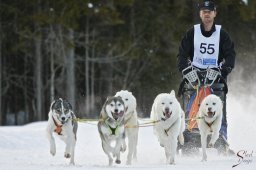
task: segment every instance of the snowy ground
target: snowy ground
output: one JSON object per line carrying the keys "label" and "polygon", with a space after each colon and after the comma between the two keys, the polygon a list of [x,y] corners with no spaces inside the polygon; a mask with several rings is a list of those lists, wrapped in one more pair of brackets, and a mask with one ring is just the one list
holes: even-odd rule
{"label": "snowy ground", "polygon": [[[32,123],[24,126],[0,127],[0,170],[43,170],[66,169],[72,170],[85,169],[156,169],[193,170],[191,169],[202,170],[214,170],[219,169],[223,170],[234,169],[256,170],[256,128],[255,124],[256,116],[255,112],[256,108],[256,96],[251,96],[235,95],[231,90],[228,97],[228,104],[229,140],[231,148],[238,152],[242,150],[252,154],[242,158],[236,156],[228,157],[220,156],[213,150],[208,151],[208,162],[200,162],[202,156],[190,157],[177,156],[176,161],[176,165],[166,165],[165,162],[164,150],[159,145],[153,133],[152,127],[145,127],[140,129],[139,133],[138,154],[138,158],[137,162],[130,166],[125,166],[126,156],[127,152],[122,155],[121,164],[110,167],[107,166],[108,162],[107,157],[102,151],[100,140],[96,126],[91,124],[79,123],[78,136],[75,159],[76,166],[69,166],[68,161],[64,157],[64,143],[56,138],[57,150],[55,157],[52,157],[49,152],[49,144],[45,134],[46,122],[42,122]],[[241,162],[241,164],[234,168],[231,167],[237,163]]]}
{"label": "snowy ground", "polygon": [[[76,162],[76,166],[68,166],[68,160],[64,160],[64,143],[57,138],[56,140],[57,146],[57,153],[55,157],[52,157],[49,152],[49,144],[46,138],[45,133],[46,122],[41,122],[33,123],[23,126],[13,127],[0,127],[0,170],[38,170],[69,169],[73,170],[82,169],[164,169],[191,170],[191,169],[204,170],[208,169],[211,170],[220,169],[225,170],[229,169],[256,169],[256,145],[255,141],[256,127],[253,125],[256,117],[255,113],[245,113],[241,108],[246,107],[231,97],[229,99],[232,104],[232,107],[229,112],[233,111],[233,115],[229,117],[229,130],[229,138],[231,147],[237,152],[244,149],[248,153],[253,152],[252,157],[245,157],[242,163],[236,167],[232,168],[232,165],[239,163],[239,156],[228,157],[220,156],[213,150],[208,151],[208,162],[200,162],[201,156],[193,157],[186,157],[178,156],[176,160],[176,165],[166,165],[165,160],[164,151],[159,145],[153,133],[152,127],[147,127],[141,128],[139,133],[138,156],[138,161],[131,166],[127,166],[123,163],[126,161],[126,152],[122,156],[122,164],[113,166],[111,168],[107,166],[108,160],[101,147],[100,139],[95,125],[79,123],[78,137],[75,160]],[[251,109],[255,110],[255,106],[251,105],[245,108],[251,111]],[[245,161],[250,161],[250,163],[246,163]]]}

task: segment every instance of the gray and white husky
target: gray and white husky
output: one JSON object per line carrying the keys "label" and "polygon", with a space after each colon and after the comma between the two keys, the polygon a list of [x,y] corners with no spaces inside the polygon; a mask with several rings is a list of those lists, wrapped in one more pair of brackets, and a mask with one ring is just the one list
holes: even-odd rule
{"label": "gray and white husky", "polygon": [[53,136],[53,133],[55,133],[66,143],[66,147],[64,155],[65,158],[70,158],[70,164],[74,164],[74,153],[76,141],[76,135],[78,126],[76,121],[73,120],[76,118],[74,113],[73,113],[71,104],[67,101],[60,98],[51,103],[50,110],[48,116],[47,135],[48,138],[50,143],[50,153],[54,156],[56,153],[56,147],[55,140]]}
{"label": "gray and white husky", "polygon": [[124,142],[125,138],[124,116],[125,106],[123,101],[121,97],[108,97],[101,111],[100,116],[100,120],[98,123],[98,129],[102,142],[102,146],[103,150],[106,154],[108,157],[109,161],[109,165],[110,167],[113,163],[113,158],[116,157],[116,163],[119,164],[121,163],[120,158],[120,152],[122,149],[122,143]]}

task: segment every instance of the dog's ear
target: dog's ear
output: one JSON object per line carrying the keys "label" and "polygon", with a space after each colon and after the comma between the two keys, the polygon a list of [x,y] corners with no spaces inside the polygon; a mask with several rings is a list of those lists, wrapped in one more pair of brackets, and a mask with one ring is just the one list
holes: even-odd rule
{"label": "dog's ear", "polygon": [[102,110],[100,112],[100,116],[99,114],[100,119],[104,119],[103,120],[107,119],[106,111],[106,107],[105,107],[107,100],[106,101],[103,106]]}
{"label": "dog's ear", "polygon": [[115,96],[119,99],[122,99],[121,96]]}
{"label": "dog's ear", "polygon": [[103,105],[100,115],[101,118],[102,116],[104,120],[105,117],[104,113],[106,112],[106,107],[104,106],[106,106],[108,101],[111,97],[112,96],[108,96]]}
{"label": "dog's ear", "polygon": [[121,100],[124,105],[124,101],[121,96],[116,96],[117,99]]}
{"label": "dog's ear", "polygon": [[175,91],[173,89],[170,94],[173,96],[175,96]]}
{"label": "dog's ear", "polygon": [[150,117],[151,120],[156,121],[158,119],[156,113],[157,115],[157,109],[156,111],[157,107],[156,109],[157,101],[157,97],[154,101],[154,102],[152,106]]}
{"label": "dog's ear", "polygon": [[65,103],[65,106],[66,104],[69,110],[72,110],[72,106],[67,100],[63,100],[63,103]]}
{"label": "dog's ear", "polygon": [[51,103],[50,110],[53,111],[53,107],[56,102],[56,100],[55,100]]}
{"label": "dog's ear", "polygon": [[113,96],[107,96],[106,102],[107,101]]}

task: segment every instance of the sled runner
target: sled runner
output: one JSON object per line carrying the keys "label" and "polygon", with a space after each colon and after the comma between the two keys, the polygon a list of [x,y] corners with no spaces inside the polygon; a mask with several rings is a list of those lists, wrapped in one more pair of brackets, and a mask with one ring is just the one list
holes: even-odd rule
{"label": "sled runner", "polygon": [[179,150],[180,148],[183,154],[192,154],[198,152],[201,146],[200,135],[196,120],[201,118],[196,116],[201,102],[206,96],[212,93],[220,97],[223,102],[223,116],[219,139],[217,141],[214,146],[219,152],[228,151],[227,135],[226,114],[226,95],[228,91],[228,86],[227,88],[226,80],[222,77],[219,69],[217,68],[200,69],[193,66],[190,66],[182,71],[183,76],[183,80],[180,85],[178,95],[182,100],[181,105],[185,113],[186,123],[186,129],[184,133],[184,145],[179,145],[178,148]]}

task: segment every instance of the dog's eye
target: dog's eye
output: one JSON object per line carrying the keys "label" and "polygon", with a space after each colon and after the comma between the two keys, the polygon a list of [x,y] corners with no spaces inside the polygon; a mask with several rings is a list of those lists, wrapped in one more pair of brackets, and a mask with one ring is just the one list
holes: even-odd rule
{"label": "dog's eye", "polygon": [[128,98],[124,99],[127,101],[128,101]]}
{"label": "dog's eye", "polygon": [[208,103],[206,103],[206,106],[208,106]]}
{"label": "dog's eye", "polygon": [[171,105],[173,102],[170,102]]}
{"label": "dog's eye", "polygon": [[57,112],[60,113],[62,111],[59,109],[57,109]]}
{"label": "dog's eye", "polygon": [[113,107],[115,105],[111,104],[109,105]]}
{"label": "dog's eye", "polygon": [[68,113],[68,109],[66,109],[65,108],[64,113]]}
{"label": "dog's eye", "polygon": [[216,105],[216,103],[213,103],[213,105]]}
{"label": "dog's eye", "polygon": [[162,102],[162,106],[163,105],[166,103]]}
{"label": "dog's eye", "polygon": [[120,102],[118,105],[119,106],[121,106]]}

